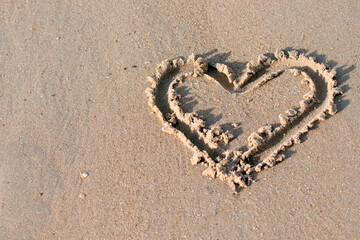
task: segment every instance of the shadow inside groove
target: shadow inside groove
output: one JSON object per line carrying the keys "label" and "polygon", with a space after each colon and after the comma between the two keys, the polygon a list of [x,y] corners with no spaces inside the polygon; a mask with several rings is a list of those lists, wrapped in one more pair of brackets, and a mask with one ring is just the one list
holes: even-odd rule
{"label": "shadow inside groove", "polygon": [[234,86],[233,84],[229,82],[228,78],[225,74],[220,72],[215,68],[211,66],[208,67],[208,71],[209,72],[205,73],[214,79],[225,89],[231,92],[232,91],[234,91]]}
{"label": "shadow inside groove", "polygon": [[[172,113],[168,100],[168,96],[167,92],[170,86],[170,84],[176,76],[180,73],[179,70],[174,70],[176,71],[171,72],[168,76],[159,81],[155,98],[155,103],[165,117],[168,113]],[[202,140],[196,132],[191,131],[190,127],[185,123],[178,120],[177,124],[173,127],[182,132],[188,139],[202,151],[204,150],[207,151],[211,158],[216,159],[217,156],[223,157],[223,153],[222,153],[221,149],[216,150],[209,148],[207,144]],[[181,96],[184,97],[186,96]]]}

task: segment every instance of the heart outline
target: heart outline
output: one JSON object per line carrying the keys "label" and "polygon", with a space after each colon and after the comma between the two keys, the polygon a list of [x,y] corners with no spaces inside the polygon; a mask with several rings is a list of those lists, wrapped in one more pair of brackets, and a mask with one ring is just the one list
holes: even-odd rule
{"label": "heart outline", "polygon": [[[253,181],[250,174],[254,172],[260,172],[264,169],[273,166],[277,163],[283,161],[285,157],[281,153],[294,144],[300,143],[300,137],[311,129],[314,123],[325,119],[327,115],[333,115],[337,112],[334,97],[342,93],[340,89],[336,87],[335,70],[329,70],[324,64],[318,63],[312,57],[308,57],[295,51],[276,51],[273,57],[262,55],[258,58],[257,63],[250,61],[245,71],[237,78],[230,67],[222,63],[212,63],[192,54],[185,60],[181,58],[163,61],[157,68],[156,75],[147,78],[152,86],[145,90],[149,105],[160,119],[163,125],[162,131],[178,136],[194,153],[190,163],[194,165],[200,163],[207,165],[207,169],[202,174],[211,178],[218,178],[228,183],[234,191],[247,186]],[[327,94],[323,102],[320,113],[306,123],[305,127],[286,139],[282,144],[269,155],[255,166],[251,166],[248,160],[257,153],[261,147],[271,141],[271,137],[266,140],[265,135],[276,136],[307,112],[316,99],[316,86],[314,80],[307,73],[296,68],[289,68],[267,75],[256,85],[250,91],[264,84],[287,71],[295,75],[302,74],[310,87],[310,92],[306,93],[300,104],[299,111],[294,110],[286,115],[279,114],[281,125],[274,129],[264,128],[249,135],[248,142],[249,149],[244,152],[233,150],[225,151],[215,159],[209,155],[208,150],[202,150],[187,137],[184,132],[174,126],[179,123],[187,124],[191,132],[196,132],[208,148],[218,148],[217,142],[221,141],[227,143],[232,137],[218,129],[206,129],[204,121],[198,117],[196,113],[183,113],[180,107],[179,96],[174,87],[188,77],[199,77],[204,76],[208,79],[213,80],[211,76],[207,74],[209,66],[226,75],[230,84],[233,84],[235,89],[240,89],[247,85],[257,73],[277,62],[288,61],[297,63],[302,67],[307,67],[323,78],[326,84]],[[168,104],[172,113],[167,115],[160,110],[158,96],[165,93],[158,91],[163,80],[185,67],[189,68],[190,64],[190,71],[174,78],[169,85],[166,92]],[[294,128],[290,127],[289,131]]]}

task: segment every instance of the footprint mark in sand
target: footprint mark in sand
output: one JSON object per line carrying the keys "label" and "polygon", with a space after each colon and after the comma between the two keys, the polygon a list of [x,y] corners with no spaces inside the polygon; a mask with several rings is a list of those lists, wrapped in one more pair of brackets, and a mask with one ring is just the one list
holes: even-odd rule
{"label": "footprint mark in sand", "polygon": [[[155,76],[147,77],[152,86],[145,90],[149,105],[154,113],[159,117],[163,125],[164,132],[178,136],[184,144],[193,150],[194,154],[190,161],[194,165],[201,163],[207,167],[202,174],[211,178],[218,178],[228,183],[236,193],[254,181],[252,175],[272,166],[285,159],[284,151],[293,145],[301,142],[300,137],[311,129],[315,123],[326,119],[327,115],[334,115],[337,111],[334,101],[335,96],[342,93],[340,89],[336,87],[337,83],[334,79],[336,72],[327,68],[324,64],[318,63],[311,57],[306,56],[295,51],[278,51],[270,56],[261,55],[256,62],[250,61],[240,77],[236,78],[232,69],[227,65],[220,63],[209,62],[203,58],[192,55],[185,60],[181,58],[163,61],[157,68]],[[301,83],[307,85],[309,89],[300,101],[297,106],[279,114],[279,122],[262,126],[256,131],[251,133],[247,139],[246,150],[223,148],[235,137],[227,131],[223,131],[220,127],[206,127],[206,119],[202,119],[194,112],[186,113],[182,110],[180,100],[182,96],[177,89],[186,79],[203,77],[208,80],[218,82],[217,73],[223,74],[227,80],[226,84],[240,95],[248,94],[283,74],[287,73],[302,77]],[[270,67],[279,69],[269,72]],[[258,161],[254,161],[255,156],[261,159]]]}

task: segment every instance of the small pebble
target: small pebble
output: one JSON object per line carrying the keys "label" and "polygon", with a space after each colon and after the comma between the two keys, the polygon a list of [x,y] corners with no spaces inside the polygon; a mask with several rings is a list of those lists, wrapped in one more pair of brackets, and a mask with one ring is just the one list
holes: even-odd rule
{"label": "small pebble", "polygon": [[83,172],[82,174],[81,172],[81,179],[83,179],[87,178],[89,174],[87,172]]}
{"label": "small pebble", "polygon": [[85,199],[87,195],[84,193],[80,193],[79,196],[79,198],[84,199]]}

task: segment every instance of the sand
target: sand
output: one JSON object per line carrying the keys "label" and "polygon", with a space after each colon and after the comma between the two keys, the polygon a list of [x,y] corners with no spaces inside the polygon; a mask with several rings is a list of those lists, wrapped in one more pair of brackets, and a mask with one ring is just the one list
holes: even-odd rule
{"label": "sand", "polygon": [[[320,121],[325,120],[327,116],[337,114],[337,109],[334,98],[343,93],[341,88],[337,87],[337,82],[334,78],[336,74],[336,70],[331,70],[326,65],[316,62],[313,57],[308,57],[295,50],[291,51],[277,51],[271,56],[261,55],[255,64],[252,60],[247,64],[246,69],[239,78],[235,79],[233,70],[225,64],[208,62],[202,58],[192,54],[185,60],[181,58],[163,61],[158,67],[155,75],[147,78],[151,85],[145,91],[151,111],[158,116],[163,125],[162,130],[167,133],[178,136],[181,141],[195,153],[191,160],[193,165],[201,163],[208,167],[202,174],[213,179],[218,178],[228,183],[236,194],[242,188],[247,187],[255,178],[252,173],[258,173],[284,160],[286,156],[282,154],[295,144],[301,143],[301,138]],[[247,146],[243,152],[239,146],[233,149],[228,147],[229,143],[235,136],[217,125],[209,126],[204,117],[195,112],[185,112],[182,108],[181,100],[188,95],[181,95],[178,90],[184,81],[194,82],[202,77],[219,83],[226,82],[234,88],[229,91],[236,95],[251,94],[265,84],[277,78],[287,72],[294,76],[302,76],[301,84],[308,85],[309,89],[299,102],[299,107],[295,106],[278,115],[279,122],[262,126],[256,131],[249,134]],[[256,156],[266,151],[272,152],[263,158]],[[265,92],[260,100],[267,100],[270,96]],[[284,69],[276,70],[270,70],[274,65]],[[213,67],[213,73],[208,69]],[[244,87],[251,84],[253,87]],[[295,96],[290,94],[289,99]],[[236,104],[232,108],[237,109]],[[280,86],[284,84],[280,82]],[[228,114],[232,113],[224,111]]]}
{"label": "sand", "polygon": [[[249,3],[233,2],[160,1],[156,2],[93,2],[89,1],[5,2],[0,5],[0,204],[0,239],[298,239],[360,239],[360,205],[359,148],[360,132],[359,59],[360,35],[358,30],[360,5],[357,1],[308,2],[298,1],[290,3],[263,0]],[[146,77],[156,75],[156,68],[164,59],[185,59],[194,52],[193,62],[201,56],[201,68],[173,84],[174,91],[165,88],[157,91],[163,95],[154,102],[161,109],[169,105],[174,112],[159,118],[158,114],[153,114],[144,90],[152,86]],[[266,61],[261,55],[269,55],[283,49],[286,56],[295,49],[302,56],[322,64],[329,80],[319,71],[296,65],[297,59],[287,60],[281,65],[271,65],[257,81],[248,81],[244,74],[251,59],[255,65]],[[220,170],[210,168],[204,157],[207,152],[217,165],[216,154],[202,149],[223,149],[228,174],[229,165],[239,164],[231,170],[241,169],[240,178],[219,177]],[[171,133],[179,125],[184,125],[191,119],[188,129],[204,133],[203,143],[188,130],[185,142]],[[274,138],[265,140],[275,129],[268,124],[286,128],[286,136],[276,133]],[[259,155],[243,156],[247,151],[263,144],[266,149]],[[329,82],[334,77],[338,86],[329,84],[319,90],[318,82]],[[309,113],[301,116],[301,107],[309,107]],[[306,130],[306,134],[293,138],[288,138]],[[169,104],[172,96],[177,104]],[[323,121],[312,124],[314,118]],[[164,122],[170,127],[163,131]],[[337,96],[330,91],[344,93]],[[239,92],[229,91],[234,86]],[[205,135],[203,128],[212,134]],[[200,151],[193,151],[195,145]]]}

